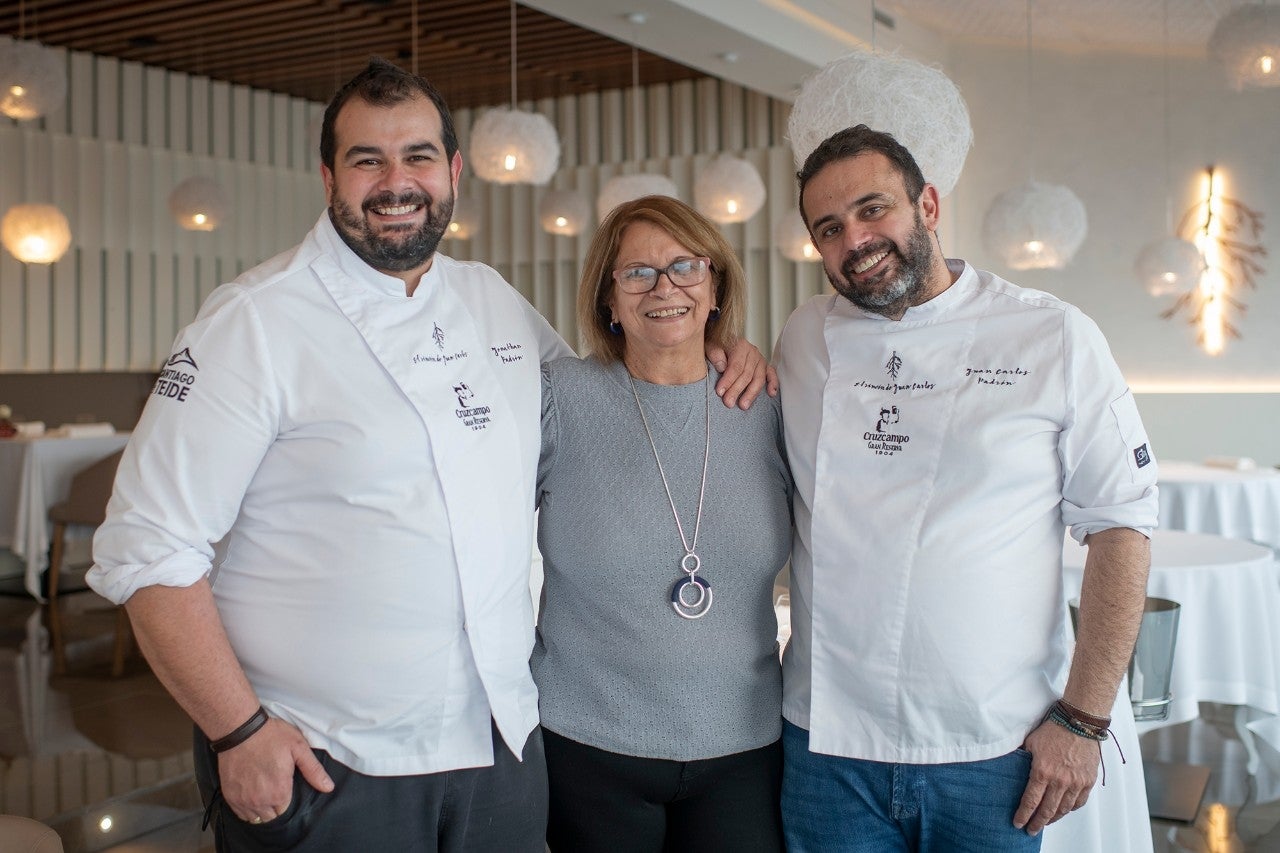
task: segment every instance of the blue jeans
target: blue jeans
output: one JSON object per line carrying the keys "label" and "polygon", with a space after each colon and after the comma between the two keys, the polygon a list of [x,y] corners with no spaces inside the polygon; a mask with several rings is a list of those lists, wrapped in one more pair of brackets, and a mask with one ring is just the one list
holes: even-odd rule
{"label": "blue jeans", "polygon": [[1028,780],[1031,763],[1030,753],[1020,749],[998,758],[973,762],[927,765],[893,764],[810,753],[808,731],[783,721],[784,766],[781,815],[789,853],[888,853],[892,851],[921,851],[925,853],[992,853],[996,851],[1039,852],[1042,836],[1033,837],[1011,824]]}

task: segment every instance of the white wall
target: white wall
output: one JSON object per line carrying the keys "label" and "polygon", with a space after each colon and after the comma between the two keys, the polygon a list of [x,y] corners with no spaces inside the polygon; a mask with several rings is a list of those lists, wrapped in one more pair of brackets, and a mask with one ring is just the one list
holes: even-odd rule
{"label": "white wall", "polygon": [[[1195,331],[1184,318],[1163,321],[1158,314],[1171,300],[1157,301],[1145,294],[1131,271],[1138,249],[1165,232],[1163,80],[1161,57],[1039,52],[1034,56],[1036,179],[1069,186],[1086,204],[1090,233],[1075,259],[1062,271],[1008,271],[981,244],[982,217],[994,196],[1028,178],[1026,55],[1023,51],[957,46],[944,66],[967,99],[976,138],[957,189],[943,211],[955,221],[944,237],[948,251],[1021,284],[1049,291],[1081,307],[1100,324],[1126,377],[1139,393],[1138,399],[1157,454],[1194,459],[1213,454],[1250,455],[1267,464],[1280,462],[1280,227],[1280,89],[1234,93],[1206,60],[1170,59],[1171,124],[1170,169],[1175,222],[1194,201],[1205,165],[1215,164],[1226,181],[1226,193],[1265,215],[1262,239],[1269,251],[1257,289],[1243,294],[1248,310],[1232,319],[1243,335],[1214,358],[1197,347]],[[1196,393],[1168,393],[1194,387]]]}

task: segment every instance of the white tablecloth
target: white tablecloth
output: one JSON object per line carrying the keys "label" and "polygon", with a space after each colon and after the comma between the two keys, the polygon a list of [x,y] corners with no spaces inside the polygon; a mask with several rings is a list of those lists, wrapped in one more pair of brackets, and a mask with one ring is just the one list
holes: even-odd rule
{"label": "white tablecloth", "polygon": [[[1106,773],[1106,786],[1102,784],[1101,774],[1085,806],[1046,828],[1043,833],[1041,853],[1151,853],[1153,847],[1141,754],[1126,681],[1122,685],[1111,713],[1114,742],[1104,742],[1102,752]],[[1120,758],[1121,750],[1127,762],[1122,764]]]}
{"label": "white tablecloth", "polygon": [[127,443],[129,435],[124,433],[108,436],[70,438],[48,437],[24,439],[6,439],[0,442],[0,546],[6,546],[26,561],[25,586],[32,595],[39,598],[39,575],[46,569],[51,527],[47,519],[48,508],[68,497],[71,480],[78,471],[120,449]]}
{"label": "white tablecloth", "polygon": [[[1248,706],[1271,715],[1280,714],[1280,567],[1268,547],[1215,535],[1158,529],[1152,536],[1152,566],[1146,594],[1175,601],[1181,605],[1171,684],[1173,697],[1167,722],[1139,724],[1140,732],[1197,718],[1199,701]],[[1079,593],[1086,550],[1068,538],[1064,546],[1064,574],[1069,598]]]}
{"label": "white tablecloth", "polygon": [[1160,528],[1214,534],[1266,544],[1280,553],[1280,471],[1268,467],[1244,472],[1179,461],[1161,461],[1159,473]]}

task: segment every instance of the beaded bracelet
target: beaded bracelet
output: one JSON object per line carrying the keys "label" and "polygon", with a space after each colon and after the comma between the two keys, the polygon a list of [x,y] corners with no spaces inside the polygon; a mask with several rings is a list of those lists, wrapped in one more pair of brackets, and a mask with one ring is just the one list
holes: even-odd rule
{"label": "beaded bracelet", "polygon": [[209,743],[210,749],[215,753],[225,752],[241,744],[247,740],[268,722],[268,715],[264,708],[259,706],[252,716],[229,734],[219,739]]}
{"label": "beaded bracelet", "polygon": [[[1080,711],[1062,700],[1057,700],[1045,714],[1044,721],[1050,721],[1080,737],[1094,741],[1097,745],[1102,776],[1102,785],[1106,786],[1106,767],[1102,757],[1102,742],[1111,739],[1110,719],[1096,717]],[[1114,740],[1123,765],[1127,762],[1118,742]]]}

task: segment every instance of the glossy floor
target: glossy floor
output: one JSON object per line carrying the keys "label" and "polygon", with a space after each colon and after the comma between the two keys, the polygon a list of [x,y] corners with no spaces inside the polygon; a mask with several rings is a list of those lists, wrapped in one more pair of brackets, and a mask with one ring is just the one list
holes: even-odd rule
{"label": "glossy floor", "polygon": [[[121,678],[112,678],[109,669],[114,614],[99,598],[89,592],[66,599],[70,639],[67,675],[54,675],[41,609],[27,597],[0,594],[0,812],[33,816],[55,827],[68,851],[202,853],[213,850],[211,834],[200,832],[199,804],[191,777],[190,747],[191,725],[135,652]],[[1211,768],[1209,788],[1194,826],[1152,821],[1154,853],[1280,853],[1280,754],[1262,746],[1263,767],[1254,779],[1247,774],[1245,749],[1233,730],[1231,709],[1202,705],[1202,719],[1145,735],[1142,742],[1144,758],[1201,765]]]}

